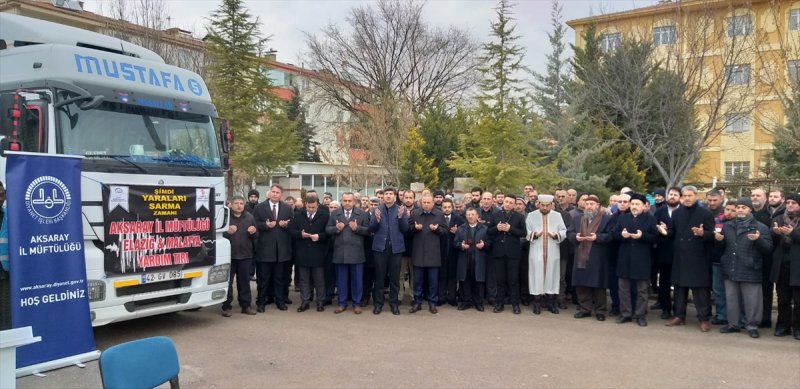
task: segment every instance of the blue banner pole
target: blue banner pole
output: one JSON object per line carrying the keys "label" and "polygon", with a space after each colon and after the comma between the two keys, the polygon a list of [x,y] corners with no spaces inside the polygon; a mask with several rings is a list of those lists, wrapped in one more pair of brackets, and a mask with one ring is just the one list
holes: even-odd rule
{"label": "blue banner pole", "polygon": [[89,306],[83,241],[80,180],[80,158],[29,153],[14,153],[8,152],[6,168],[8,213],[12,328],[32,326],[34,336],[41,336],[42,342],[18,348],[17,369],[26,367],[32,373],[64,366],[96,358],[98,353],[95,349]]}

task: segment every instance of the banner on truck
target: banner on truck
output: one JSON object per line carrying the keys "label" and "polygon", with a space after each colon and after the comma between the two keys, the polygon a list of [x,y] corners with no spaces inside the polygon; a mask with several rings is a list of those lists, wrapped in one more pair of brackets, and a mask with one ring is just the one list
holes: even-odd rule
{"label": "banner on truck", "polygon": [[[176,278],[168,272],[177,272],[185,268],[213,265],[215,260],[215,227],[213,223],[214,199],[213,188],[202,187],[157,186],[111,184],[103,186],[103,199],[105,238],[104,247],[105,271],[110,276],[137,273],[163,272],[164,277]],[[155,279],[142,279],[143,283],[161,280]]]}
{"label": "banner on truck", "polygon": [[55,368],[74,362],[72,358],[94,352],[95,346],[90,315],[82,231],[80,158],[27,153],[7,153],[7,189],[12,310],[12,324],[13,328],[31,326],[34,336],[41,336],[42,341],[17,349],[17,368],[42,364]]}

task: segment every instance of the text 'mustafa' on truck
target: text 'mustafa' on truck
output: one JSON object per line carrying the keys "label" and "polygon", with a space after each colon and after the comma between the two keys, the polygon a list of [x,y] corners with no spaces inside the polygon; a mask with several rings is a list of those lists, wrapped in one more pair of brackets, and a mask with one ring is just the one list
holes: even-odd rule
{"label": "text 'mustafa' on truck", "polygon": [[230,266],[230,245],[221,235],[228,225],[228,211],[225,205],[224,169],[228,168],[227,152],[230,135],[225,121],[221,121],[219,138],[213,124],[217,114],[204,81],[196,73],[168,65],[154,52],[122,40],[76,28],[0,12],[0,154],[0,178],[5,182],[5,150],[81,156],[81,188],[84,243],[91,313],[94,326],[141,317],[203,307],[221,302],[225,298]]}

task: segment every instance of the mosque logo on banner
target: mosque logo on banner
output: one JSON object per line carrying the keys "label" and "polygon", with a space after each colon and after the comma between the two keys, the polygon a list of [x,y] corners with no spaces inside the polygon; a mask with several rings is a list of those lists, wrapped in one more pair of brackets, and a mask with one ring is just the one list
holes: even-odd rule
{"label": "mosque logo on banner", "polygon": [[27,187],[24,198],[26,208],[31,217],[40,224],[55,224],[61,222],[68,213],[71,206],[71,195],[67,186],[58,178],[51,176],[40,176],[32,181]]}

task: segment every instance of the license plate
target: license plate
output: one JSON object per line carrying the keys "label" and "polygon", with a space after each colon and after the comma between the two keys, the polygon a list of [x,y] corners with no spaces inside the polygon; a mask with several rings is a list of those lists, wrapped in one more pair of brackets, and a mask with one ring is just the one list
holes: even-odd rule
{"label": "license plate", "polygon": [[182,278],[182,270],[173,270],[171,271],[141,274],[141,284],[159,282],[173,280]]}

